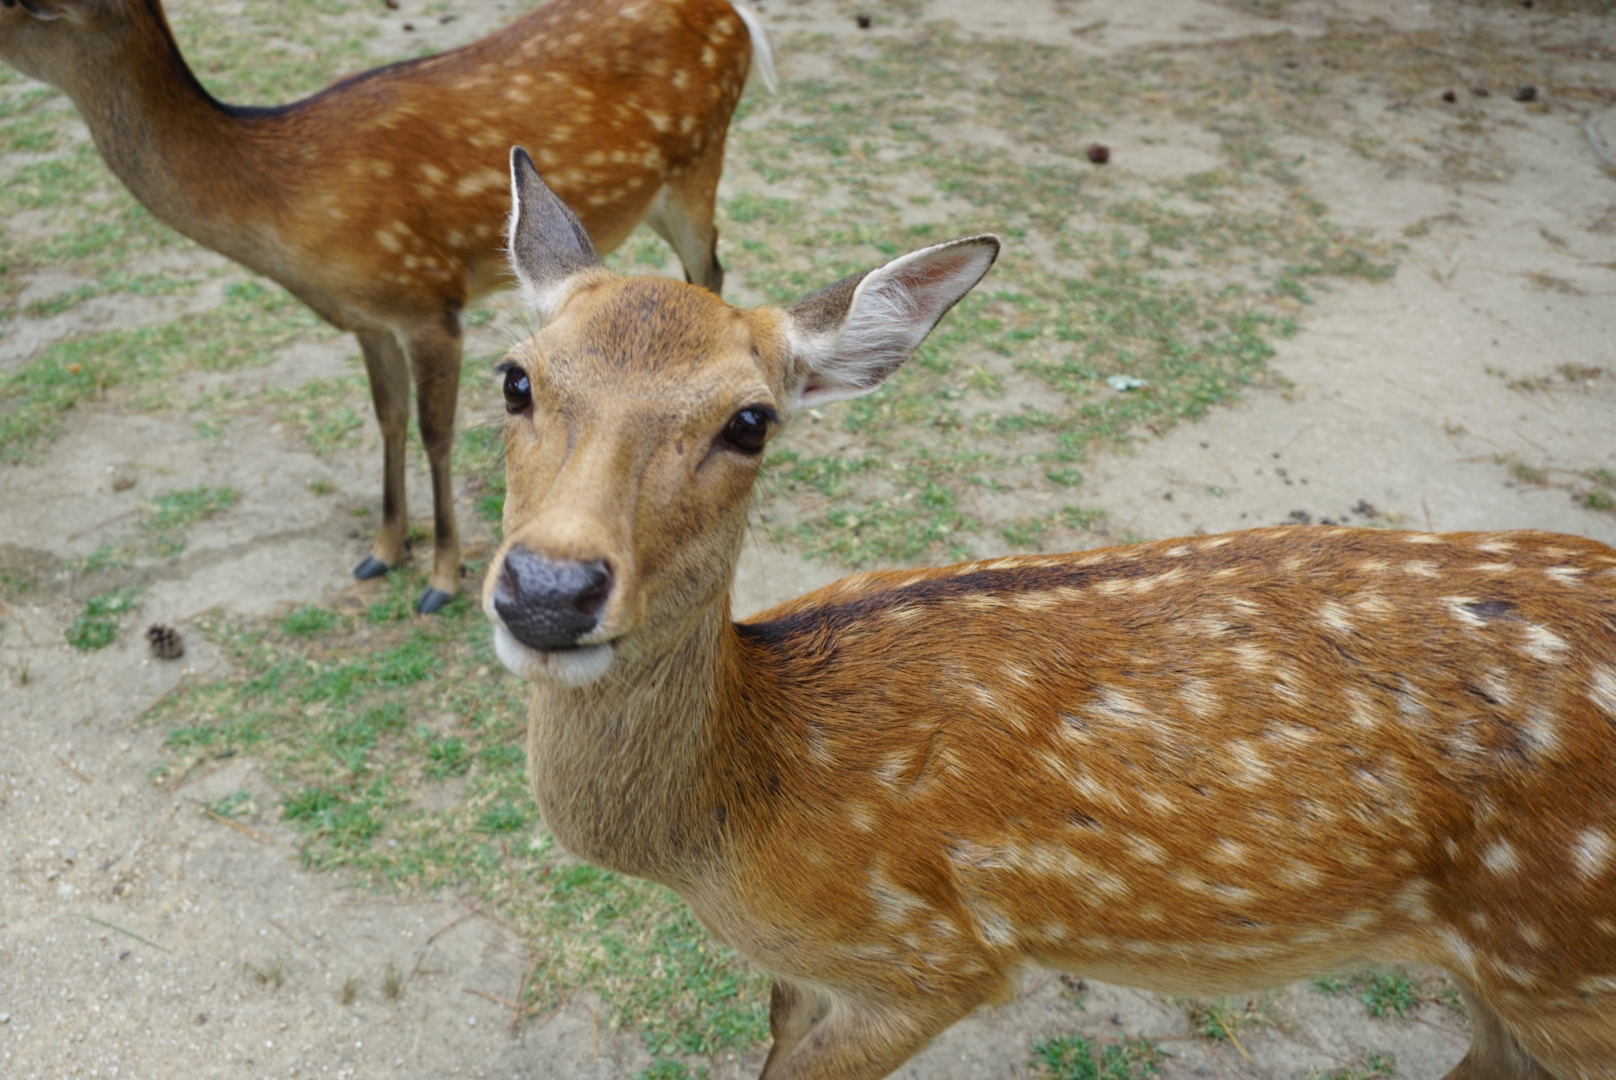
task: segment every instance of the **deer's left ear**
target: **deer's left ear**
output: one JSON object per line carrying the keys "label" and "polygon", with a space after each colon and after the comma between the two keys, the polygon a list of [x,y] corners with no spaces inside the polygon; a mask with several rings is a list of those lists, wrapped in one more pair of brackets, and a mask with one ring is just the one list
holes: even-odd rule
{"label": "deer's left ear", "polygon": [[512,209],[509,223],[508,250],[511,266],[525,297],[546,323],[553,317],[568,291],[565,283],[577,273],[601,266],[590,237],[573,211],[544,183],[528,153],[521,147],[511,148]]}
{"label": "deer's left ear", "polygon": [[787,331],[793,360],[792,389],[796,408],[857,397],[874,390],[912,354],[948,310],[979,282],[993,264],[1001,248],[997,237],[989,234],[949,242],[913,252],[872,271],[846,278],[787,308]]}

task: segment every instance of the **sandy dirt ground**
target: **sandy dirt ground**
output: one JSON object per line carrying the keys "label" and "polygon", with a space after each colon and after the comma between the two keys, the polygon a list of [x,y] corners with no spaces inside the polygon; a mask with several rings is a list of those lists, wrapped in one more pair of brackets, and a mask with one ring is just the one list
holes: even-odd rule
{"label": "sandy dirt ground", "polygon": [[[355,890],[341,876],[301,870],[293,832],[272,819],[232,828],[200,815],[197,803],[240,788],[272,797],[251,759],[237,759],[175,791],[149,780],[162,737],[137,718],[183,678],[205,678],[221,658],[200,634],[182,662],[159,664],[135,634],[98,653],[73,652],[62,635],[87,587],[65,575],[4,610],[0,670],[0,1076],[31,1077],[632,1077],[651,1060],[635,1035],[613,1031],[589,997],[513,1029],[503,999],[519,985],[523,955],[499,916],[450,895],[400,901]],[[1616,145],[1616,99],[1599,108],[1523,107],[1501,92],[1476,106],[1509,170],[1491,183],[1453,184],[1416,167],[1395,171],[1320,138],[1288,146],[1337,221],[1406,244],[1395,282],[1341,286],[1317,296],[1271,365],[1279,378],[1232,406],[1094,461],[1089,500],[1104,508],[1116,534],[1157,537],[1262,524],[1330,521],[1444,529],[1545,527],[1616,543],[1616,517],[1577,502],[1591,470],[1616,467],[1616,172],[1600,166],[1583,126]],[[193,424],[161,414],[89,408],[37,462],[0,469],[0,547],[14,565],[84,555],[151,490],[203,483],[239,489],[237,509],[195,528],[185,560],[150,575],[142,618],[179,624],[210,607],[251,616],[357,589],[345,574],[369,545],[344,500],[308,497],[311,480],[374,499],[376,443],[321,459],[274,426],[237,425],[228,441],[201,441]],[[1103,1039],[1148,1034],[1169,1052],[1167,1077],[1305,1078],[1393,1054],[1398,1077],[1435,1080],[1461,1057],[1466,1023],[1439,1003],[1423,1004],[1408,1021],[1371,1020],[1357,1001],[1292,986],[1262,999],[1269,1022],[1242,1029],[1239,1045],[1195,1039],[1181,1005],[1131,990],[1091,985],[1079,1011],[1069,983],[1039,974],[1019,1000],[965,1020],[897,1075],[918,1078],[1026,1076],[1030,1042],[1072,1029]],[[919,6],[971,34],[1062,41],[1097,54],[1251,36],[1320,34],[1322,14],[1405,28],[1465,17],[1573,39],[1612,32],[1611,20],[1515,8],[1368,2],[1226,6],[1195,0],[932,0]],[[737,585],[739,610],[751,610],[837,576],[837,568],[802,562],[759,535],[749,549]],[[418,0],[402,0],[373,44],[379,55],[430,33],[458,43],[513,11],[491,3],[447,25],[425,16]],[[109,300],[0,342],[0,364],[15,367],[49,338],[130,319],[173,316]],[[854,7],[825,0],[760,4],[776,30],[823,29],[827,48],[858,46]],[[285,386],[340,367],[349,342],[303,343],[244,378]],[[1112,168],[1190,171],[1201,166],[1196,145],[1145,145],[1114,129]],[[1414,160],[1443,115],[1429,103],[1369,102]],[[761,1059],[758,1051],[713,1063],[715,1077],[752,1075]],[[386,993],[389,966],[410,976],[397,997]],[[413,505],[426,506],[420,475],[411,472]],[[182,257],[205,269],[215,257],[188,250]],[[806,60],[782,51],[784,77]],[[40,279],[28,286],[47,296],[60,285]]]}

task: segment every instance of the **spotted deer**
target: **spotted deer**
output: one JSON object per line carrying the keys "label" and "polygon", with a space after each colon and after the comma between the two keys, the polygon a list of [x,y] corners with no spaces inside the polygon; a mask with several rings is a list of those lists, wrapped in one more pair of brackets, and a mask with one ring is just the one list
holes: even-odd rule
{"label": "spotted deer", "polygon": [[998,240],[984,235],[930,247],[832,285],[788,308],[741,310],[684,283],[608,273],[581,229],[517,150],[511,246],[515,272],[545,325],[503,361],[508,482],[504,534],[482,591],[500,659],[532,684],[527,747],[531,782],[549,830],[577,856],[675,888],[714,934],[774,976],[767,1080],[883,1077],[975,1007],[1007,998],[1023,968],[1043,965],[1168,994],[1214,994],[1260,987],[1373,961],[1435,966],[1457,980],[1473,1021],[1472,1045],[1449,1080],[1616,1077],[1616,551],[1585,539],[1530,531],[1440,535],[1324,527],[1267,529],[1059,555],[1020,555],[942,568],[861,573],[737,623],[728,594],[765,445],[799,409],[866,393],[888,377],[997,258]]}
{"label": "spotted deer", "polygon": [[270,108],[224,106],[204,90],[180,54],[159,0],[0,0],[0,60],[63,91],[73,100],[110,168],[156,217],[192,239],[280,283],[330,324],[358,335],[384,446],[383,513],[379,538],[354,573],[361,579],[381,576],[399,563],[407,544],[404,451],[412,373],[420,428],[429,459],[435,508],[435,559],[419,610],[435,612],[457,592],[460,561],[450,469],[465,306],[509,281],[502,246],[507,200],[506,155],[513,141],[530,144],[557,192],[575,208],[598,251],[615,249],[643,219],[677,251],[690,281],[717,292],[722,284],[713,215],[728,122],[751,69],[772,83],[772,59],[756,16],[729,0],[552,0],[503,29],[461,49],[371,70],[290,105]]}

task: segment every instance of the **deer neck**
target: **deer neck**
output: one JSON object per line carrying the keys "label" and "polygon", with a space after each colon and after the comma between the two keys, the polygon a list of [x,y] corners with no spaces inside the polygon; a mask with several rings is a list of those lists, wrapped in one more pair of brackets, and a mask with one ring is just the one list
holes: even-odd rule
{"label": "deer neck", "polygon": [[583,688],[536,684],[531,701],[528,740],[529,776],[547,827],[566,849],[594,863],[676,887],[699,877],[722,833],[721,667],[734,655],[725,646],[732,636],[727,595],[698,614],[693,630],[667,651],[647,656],[620,655],[606,676]]}
{"label": "deer neck", "polygon": [[56,82],[75,103],[107,165],[154,216],[191,238],[262,271],[248,257],[255,246],[247,234],[257,232],[256,212],[277,186],[250,135],[255,110],[233,110],[217,102],[200,85],[185,62],[159,8],[136,3],[137,15],[105,52],[84,55]]}

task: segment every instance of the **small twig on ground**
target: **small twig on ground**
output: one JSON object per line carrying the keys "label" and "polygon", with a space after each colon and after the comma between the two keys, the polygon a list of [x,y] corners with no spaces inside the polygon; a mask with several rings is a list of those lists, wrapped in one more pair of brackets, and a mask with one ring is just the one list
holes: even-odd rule
{"label": "small twig on ground", "polygon": [[475,908],[457,916],[432,933],[426,940],[426,945],[430,946],[437,938],[455,926],[476,914]]}
{"label": "small twig on ground", "polygon": [[271,918],[269,924],[306,952],[319,963],[322,968],[327,967],[323,959],[304,943],[295,936],[285,927]]}
{"label": "small twig on ground", "polygon": [[1595,154],[1606,167],[1616,170],[1616,156],[1604,145],[1594,127],[1592,118],[1588,118],[1582,125],[1582,129],[1590,144]]}
{"label": "small twig on ground", "polygon": [[468,901],[464,901],[472,913],[493,923],[520,939],[521,935],[519,931],[507,921],[472,904]]}
{"label": "small twig on ground", "polygon": [[93,780],[88,776],[61,756],[60,754],[54,755],[61,766],[87,785],[92,784]]}
{"label": "small twig on ground", "polygon": [[88,914],[81,916],[88,921],[115,931],[168,954],[173,955],[173,951],[136,933]]}
{"label": "small twig on ground", "polygon": [[269,842],[269,838],[264,835],[221,814],[197,800],[188,799],[200,808],[205,815],[242,833],[261,845]]}

